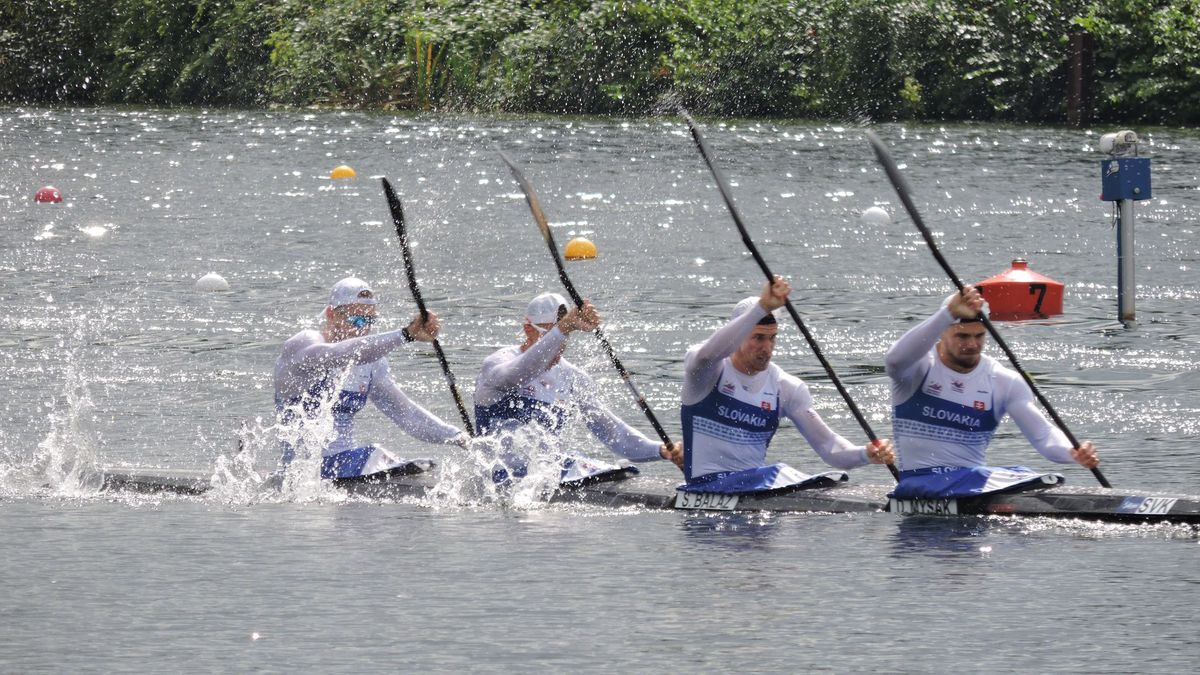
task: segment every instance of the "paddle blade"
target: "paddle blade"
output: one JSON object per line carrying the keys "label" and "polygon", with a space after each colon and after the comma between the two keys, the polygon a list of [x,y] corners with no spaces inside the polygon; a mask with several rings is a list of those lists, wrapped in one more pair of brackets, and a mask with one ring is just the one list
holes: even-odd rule
{"label": "paddle blade", "polygon": [[522,172],[508,155],[502,151],[498,151],[500,156],[521,188],[536,223],[544,238],[551,246],[557,257],[557,249],[549,225],[536,194],[532,186]]}
{"label": "paddle blade", "polygon": [[907,205],[912,193],[911,189],[883,142],[872,130],[866,129],[865,134],[875,153],[878,160],[901,198]]}
{"label": "paddle blade", "polygon": [[406,224],[401,202],[386,177],[380,179],[381,180],[385,195],[392,217],[395,228],[398,236],[402,242],[406,242]]}

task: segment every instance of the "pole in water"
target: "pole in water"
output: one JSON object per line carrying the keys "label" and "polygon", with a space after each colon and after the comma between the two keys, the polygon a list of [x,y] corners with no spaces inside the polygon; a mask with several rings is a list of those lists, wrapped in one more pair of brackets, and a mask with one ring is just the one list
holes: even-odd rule
{"label": "pole in water", "polygon": [[1118,320],[1129,325],[1136,320],[1136,295],[1134,233],[1134,201],[1151,199],[1150,159],[1137,157],[1138,137],[1134,131],[1125,130],[1114,133],[1104,134],[1098,144],[1100,151],[1110,156],[1101,161],[1102,200],[1116,202],[1116,218],[1118,271]]}

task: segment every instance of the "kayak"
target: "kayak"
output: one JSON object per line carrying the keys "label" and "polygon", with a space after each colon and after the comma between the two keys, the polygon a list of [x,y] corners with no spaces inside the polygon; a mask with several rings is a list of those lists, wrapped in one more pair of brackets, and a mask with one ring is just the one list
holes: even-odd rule
{"label": "kayak", "polygon": [[[865,513],[882,512],[921,517],[1004,516],[1046,517],[1133,523],[1183,523],[1200,525],[1200,497],[1094,488],[1072,488],[1062,487],[952,499],[889,500],[890,486],[857,486],[831,479],[809,486],[743,494],[687,492],[677,489],[677,482],[638,475],[634,467],[625,467],[583,479],[562,483],[547,498],[552,503],[571,503],[598,506],[710,512],[719,511],[752,511],[806,513]],[[335,479],[333,484],[349,493],[371,499],[425,498],[438,483],[439,474],[431,461],[415,461],[369,477]],[[200,495],[213,488],[211,479],[201,472],[174,472],[169,474],[127,469],[101,469],[101,490]]]}

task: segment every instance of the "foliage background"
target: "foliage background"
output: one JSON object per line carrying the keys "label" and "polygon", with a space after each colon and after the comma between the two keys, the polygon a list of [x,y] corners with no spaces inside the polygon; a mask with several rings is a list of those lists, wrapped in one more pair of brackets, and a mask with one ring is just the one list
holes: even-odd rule
{"label": "foliage background", "polygon": [[606,114],[645,114],[679,102],[699,113],[730,116],[1060,122],[1066,120],[1070,34],[1085,33],[1092,44],[1090,120],[1175,124],[1200,123],[1200,0],[998,0],[811,0],[257,0],[0,0],[0,102],[369,107],[422,110]]}

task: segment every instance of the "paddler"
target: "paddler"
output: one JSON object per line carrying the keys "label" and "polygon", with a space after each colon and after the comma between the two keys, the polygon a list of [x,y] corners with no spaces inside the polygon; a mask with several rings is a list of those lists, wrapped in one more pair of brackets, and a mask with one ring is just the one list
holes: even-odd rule
{"label": "paddler", "polygon": [[378,445],[357,445],[353,435],[354,418],[370,400],[406,433],[422,441],[439,444],[466,443],[467,435],[411,400],[392,379],[385,356],[395,348],[414,341],[431,342],[439,331],[439,320],[431,311],[425,321],[419,313],[406,328],[370,335],[378,314],[378,300],[370,286],[359,278],[348,277],[335,283],[322,314],[323,328],[302,330],[284,343],[274,369],[275,403],[283,438],[283,462],[286,467],[295,457],[295,442],[320,436],[322,427],[310,423],[321,418],[331,420],[333,434],[321,448],[321,477],[340,478],[365,476],[394,468],[407,463]]}
{"label": "paddler", "polygon": [[771,362],[778,329],[774,312],[785,305],[791,289],[788,281],[777,275],[772,282],[765,284],[760,296],[746,298],[735,305],[730,320],[702,343],[691,347],[686,354],[681,409],[685,451],[684,456],[685,490],[727,493],[754,492],[804,484],[821,477],[802,473],[785,464],[765,465],[768,445],[773,438],[782,415],[790,419],[822,460],[835,468],[846,469],[873,463],[886,464],[894,460],[891,440],[883,439],[868,445],[855,445],[832,430],[812,407],[813,401],[806,384]]}
{"label": "paddler", "polygon": [[1063,432],[1053,426],[1036,406],[1031,389],[1020,375],[983,353],[987,330],[980,320],[985,300],[974,286],[965,286],[962,292],[950,296],[934,314],[901,337],[886,354],[885,369],[891,380],[894,432],[901,478],[892,496],[903,499],[960,497],[1053,484],[1062,480],[1058,474],[1039,474],[1023,467],[985,467],[985,452],[997,426],[1007,412],[1039,454],[1056,463],[1077,463],[1090,469],[1100,464],[1092,442],[1086,441],[1074,449]]}
{"label": "paddler", "polygon": [[[563,358],[571,334],[577,331],[592,332],[601,322],[595,307],[586,299],[582,306],[569,307],[565,298],[557,293],[543,293],[530,300],[522,320],[523,343],[498,350],[485,359],[476,383],[474,398],[476,421],[480,434],[490,436],[505,435],[510,443],[515,431],[532,429],[539,442],[547,444],[561,466],[563,480],[578,478],[609,468],[600,463],[577,456],[560,447],[558,437],[576,410],[591,432],[615,454],[632,462],[644,462],[662,459],[680,464],[683,450],[678,442],[668,446],[652,440],[611,413],[599,398],[597,385],[586,372]],[[508,448],[493,476],[499,482],[524,475],[528,469],[528,448]]]}

